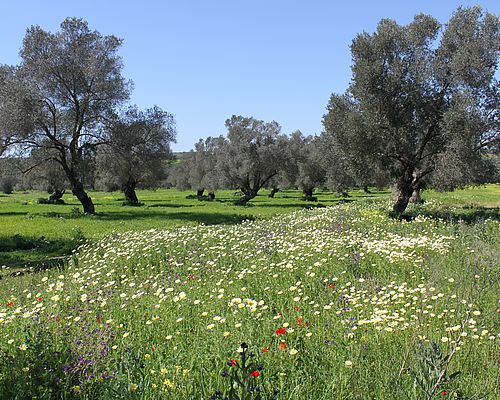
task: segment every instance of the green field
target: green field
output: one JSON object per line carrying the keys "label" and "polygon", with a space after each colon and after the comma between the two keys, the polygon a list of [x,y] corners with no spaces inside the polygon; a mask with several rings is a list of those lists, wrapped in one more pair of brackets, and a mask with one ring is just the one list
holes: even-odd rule
{"label": "green field", "polygon": [[175,226],[203,224],[209,225],[226,224],[235,224],[247,219],[259,219],[303,208],[331,205],[341,202],[370,198],[387,197],[389,192],[373,190],[372,194],[366,194],[361,191],[353,191],[351,197],[345,199],[332,192],[318,192],[318,203],[303,201],[299,191],[291,191],[279,192],[274,199],[270,199],[265,191],[245,207],[236,206],[232,203],[239,197],[234,191],[218,191],[216,201],[212,202],[188,198],[194,192],[182,192],[174,189],[164,190],[151,191],[145,190],[139,191],[138,196],[145,206],[139,207],[122,206],[124,198],[121,192],[92,192],[91,194],[96,206],[97,216],[83,216],[78,200],[70,194],[64,195],[65,205],[51,205],[37,204],[38,198],[48,197],[46,193],[40,192],[18,193],[11,195],[0,195],[0,244],[0,263],[6,264],[18,260],[38,260],[71,252],[81,238],[99,238],[114,231],[118,232],[156,228],[163,229]]}
{"label": "green field", "polygon": [[[156,228],[163,229],[175,226],[202,224],[210,225],[225,224],[235,224],[247,219],[261,219],[303,208],[311,208],[355,201],[380,198],[389,200],[390,196],[389,192],[372,189],[369,194],[359,190],[351,191],[349,198],[343,198],[334,192],[317,191],[318,202],[303,201],[300,191],[279,191],[272,200],[267,196],[268,192],[264,191],[245,207],[236,206],[232,203],[239,197],[234,191],[218,191],[216,201],[211,202],[188,198],[193,192],[184,192],[173,189],[143,190],[138,192],[140,200],[145,204],[141,207],[122,206],[124,198],[121,192],[90,192],[96,206],[97,216],[83,216],[78,200],[70,194],[64,195],[65,205],[51,205],[37,204],[38,198],[46,198],[47,194],[43,192],[16,193],[11,195],[0,194],[0,265],[19,266],[24,261],[37,261],[68,254],[85,239],[99,238],[112,232],[134,231]],[[500,186],[495,184],[447,193],[428,191],[424,192],[424,199],[431,201],[425,208],[414,207],[409,213],[432,213],[445,219],[454,218],[473,219],[481,215],[485,217],[495,216],[500,206]],[[433,202],[437,202],[437,208],[432,206]]]}
{"label": "green field", "polygon": [[[283,192],[270,200],[264,193],[247,207],[233,207],[234,192],[222,192],[215,203],[185,198],[190,193],[167,190],[139,192],[144,207],[123,207],[120,193],[93,193],[98,215],[88,218],[73,210],[77,205],[68,195],[65,206],[38,205],[34,200],[43,193],[16,194],[0,197],[0,225],[4,260],[31,259],[57,255],[81,241],[79,249],[61,267],[14,276],[5,267],[0,284],[0,398],[11,399],[237,399],[499,399],[497,363],[499,351],[498,296],[500,285],[500,257],[499,186],[491,185],[449,193],[424,192],[425,205],[410,207],[407,220],[391,219],[389,192],[355,193],[345,200],[329,192],[318,192],[318,203],[304,202],[297,191]],[[18,249],[13,238],[38,239],[43,235],[52,248]]]}

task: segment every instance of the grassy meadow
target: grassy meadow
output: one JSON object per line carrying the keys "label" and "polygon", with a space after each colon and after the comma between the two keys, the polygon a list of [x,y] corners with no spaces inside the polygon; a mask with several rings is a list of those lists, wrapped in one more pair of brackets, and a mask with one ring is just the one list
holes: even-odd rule
{"label": "grassy meadow", "polygon": [[[139,192],[144,207],[123,207],[120,193],[92,193],[98,215],[86,218],[74,210],[78,203],[65,195],[66,206],[36,205],[40,192],[0,196],[0,239],[3,261],[29,260],[63,254],[80,245],[62,265],[42,271],[14,276],[6,266],[0,284],[0,398],[10,399],[276,399],[496,399],[500,397],[498,366],[499,347],[500,231],[500,186],[492,185],[448,193],[423,192],[426,204],[409,208],[407,221],[389,218],[389,192],[354,192],[346,200],[328,192],[318,192],[318,203],[304,202],[297,191],[280,192],[271,200],[264,193],[246,207],[233,206],[234,192],[221,192],[214,203],[185,198],[191,193],[165,190]],[[22,240],[46,245],[22,248]]]}
{"label": "grassy meadow", "polygon": [[47,193],[39,192],[16,193],[11,195],[0,194],[0,264],[9,265],[21,260],[42,260],[49,257],[68,254],[85,238],[93,239],[102,237],[112,232],[135,231],[155,228],[164,229],[176,226],[197,225],[237,224],[244,220],[268,218],[274,215],[304,208],[333,205],[338,203],[370,198],[387,198],[389,192],[373,190],[369,195],[358,190],[351,192],[351,197],[343,198],[333,192],[317,191],[318,203],[302,200],[300,191],[290,191],[278,192],[272,200],[265,191],[246,206],[235,206],[234,201],[240,196],[233,191],[219,191],[215,202],[202,201],[192,198],[193,192],[170,189],[138,190],[139,199],[145,204],[141,207],[123,206],[124,198],[122,192],[90,192],[95,203],[97,214],[93,216],[84,216],[81,212],[81,206],[77,199],[69,193],[64,196],[65,205],[50,205],[37,203],[38,198],[48,198]]}

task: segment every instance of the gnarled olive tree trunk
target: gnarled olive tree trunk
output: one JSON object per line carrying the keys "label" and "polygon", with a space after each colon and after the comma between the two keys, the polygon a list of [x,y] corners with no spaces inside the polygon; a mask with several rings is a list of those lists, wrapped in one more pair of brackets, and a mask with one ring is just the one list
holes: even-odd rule
{"label": "gnarled olive tree trunk", "polygon": [[243,195],[237,200],[235,202],[236,205],[246,205],[249,201],[257,196],[258,190],[246,190],[242,189]]}
{"label": "gnarled olive tree trunk", "polygon": [[54,191],[49,197],[48,202],[54,204],[63,204],[64,202],[62,199],[63,196],[65,192],[65,189],[62,190],[58,189],[54,189]]}
{"label": "gnarled olive tree trunk", "polygon": [[83,183],[77,180],[71,180],[70,178],[72,192],[78,199],[82,205],[85,214],[95,215],[95,208],[91,198],[86,192],[83,187]]}
{"label": "gnarled olive tree trunk", "polygon": [[423,204],[424,202],[422,198],[421,197],[422,183],[417,181],[414,185],[411,197],[410,198],[410,203],[417,204]]}
{"label": "gnarled olive tree trunk", "polygon": [[135,191],[137,183],[135,180],[131,179],[127,180],[122,186],[122,190],[125,196],[126,200],[126,202],[130,205],[139,205],[140,203],[138,199],[137,195]]}
{"label": "gnarled olive tree trunk", "polygon": [[401,216],[406,209],[408,205],[410,197],[411,197],[412,192],[411,188],[410,190],[406,184],[403,188],[401,185],[398,185],[396,200],[393,206],[393,212],[394,216],[399,217]]}
{"label": "gnarled olive tree trunk", "polygon": [[267,196],[270,198],[274,198],[275,194],[278,192],[279,192],[280,189],[276,187],[273,187],[269,195]]}
{"label": "gnarled olive tree trunk", "polygon": [[314,189],[315,188],[306,187],[308,188],[303,188],[303,195],[304,200],[309,201],[314,201],[316,200],[313,195]]}
{"label": "gnarled olive tree trunk", "polygon": [[244,183],[240,189],[243,194],[243,196],[238,199],[235,203],[237,205],[246,205],[249,201],[257,196],[259,190],[266,185],[266,183],[270,181],[276,174],[277,176],[277,171],[275,171],[270,174],[266,177],[262,178],[259,173],[252,182],[247,177],[246,183]]}
{"label": "gnarled olive tree trunk", "polygon": [[393,207],[393,212],[394,216],[399,218],[405,211],[410,201],[421,202],[420,193],[422,186],[422,178],[427,173],[421,173],[411,170],[407,170],[398,182],[396,186],[396,200]]}

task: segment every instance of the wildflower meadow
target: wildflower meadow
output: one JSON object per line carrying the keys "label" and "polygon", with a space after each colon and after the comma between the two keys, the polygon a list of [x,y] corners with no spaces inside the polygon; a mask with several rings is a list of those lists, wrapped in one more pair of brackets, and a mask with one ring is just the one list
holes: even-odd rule
{"label": "wildflower meadow", "polygon": [[410,221],[391,219],[386,200],[373,200],[298,211],[234,225],[200,225],[111,233],[101,239],[80,245],[64,267],[16,277],[4,277],[0,284],[0,399],[370,399],[494,399],[499,397],[497,364],[499,352],[498,312],[500,222],[487,218],[474,223],[447,221],[418,214]]}
{"label": "wildflower meadow", "polygon": [[0,83],[0,400],[500,400],[500,112],[500,1],[367,2],[191,1],[110,2],[102,1],[43,1],[3,2]]}

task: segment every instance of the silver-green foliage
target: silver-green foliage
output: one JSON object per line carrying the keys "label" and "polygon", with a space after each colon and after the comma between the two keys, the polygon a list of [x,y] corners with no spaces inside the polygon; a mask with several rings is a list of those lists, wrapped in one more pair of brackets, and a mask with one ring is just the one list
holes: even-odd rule
{"label": "silver-green foliage", "polygon": [[332,96],[328,105],[328,112],[324,117],[325,135],[330,137],[335,147],[355,176],[359,175],[360,161],[365,161],[364,169],[382,170],[396,187],[398,196],[393,210],[398,215],[405,210],[413,191],[417,191],[432,174],[439,176],[440,185],[455,186],[459,184],[485,180],[485,164],[481,153],[498,144],[498,107],[499,101],[498,84],[494,74],[498,64],[500,44],[500,21],[497,16],[483,11],[478,7],[458,9],[445,26],[431,16],[420,14],[409,24],[401,25],[390,19],[381,20],[373,34],[363,33],[356,36],[351,45],[353,77],[346,94]]}

